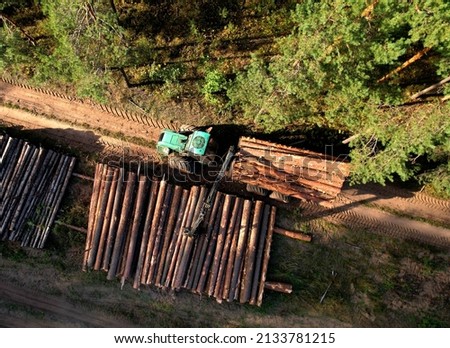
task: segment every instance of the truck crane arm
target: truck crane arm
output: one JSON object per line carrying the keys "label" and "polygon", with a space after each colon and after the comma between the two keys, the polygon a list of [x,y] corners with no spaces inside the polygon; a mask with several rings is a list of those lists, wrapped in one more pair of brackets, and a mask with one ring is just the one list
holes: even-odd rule
{"label": "truck crane arm", "polygon": [[200,212],[197,218],[194,222],[191,228],[185,228],[184,233],[191,237],[197,236],[199,229],[210,209],[217,193],[220,181],[222,180],[225,175],[228,168],[235,153],[234,146],[231,146],[228,151],[226,155],[221,168],[210,190],[206,199],[203,203],[201,207]]}

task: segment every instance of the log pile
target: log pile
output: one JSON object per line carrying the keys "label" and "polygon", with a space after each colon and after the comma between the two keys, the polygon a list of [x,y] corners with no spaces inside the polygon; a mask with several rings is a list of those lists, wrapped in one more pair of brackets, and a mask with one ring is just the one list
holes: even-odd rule
{"label": "log pile", "polygon": [[201,206],[209,191],[205,186],[194,186],[189,189],[163,181],[155,180],[98,163],[94,180],[83,269],[104,270],[110,280],[119,278],[123,286],[128,280],[137,290],[142,284],[176,290],[183,289],[215,298],[218,302],[235,300],[260,306],[262,302],[275,219],[276,208],[259,201],[252,201],[218,192],[202,227],[202,233],[193,239],[183,232],[192,226],[200,212]]}
{"label": "log pile", "polygon": [[234,180],[257,186],[303,200],[321,203],[334,199],[341,189],[345,179],[349,174],[349,164],[338,160],[330,156],[318,153],[246,137],[240,137],[238,159],[233,163],[232,176]]}
{"label": "log pile", "polygon": [[13,138],[6,135],[0,135],[1,150],[0,187],[0,240],[6,240],[19,241],[22,245],[41,249],[44,245],[56,216],[63,196],[66,189],[75,164],[75,158],[60,154],[50,150],[35,146],[23,140]]}

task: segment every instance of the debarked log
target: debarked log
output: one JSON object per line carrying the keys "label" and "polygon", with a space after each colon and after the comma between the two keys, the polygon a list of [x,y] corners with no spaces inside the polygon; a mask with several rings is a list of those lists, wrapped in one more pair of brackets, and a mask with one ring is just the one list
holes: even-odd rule
{"label": "debarked log", "polygon": [[299,240],[306,242],[311,242],[312,238],[312,236],[308,234],[301,232],[299,232],[287,230],[283,228],[275,226],[273,232],[280,235]]}
{"label": "debarked log", "polygon": [[292,284],[283,283],[279,282],[267,281],[264,284],[264,288],[268,290],[279,292],[287,294],[291,294],[293,290],[293,288]]}

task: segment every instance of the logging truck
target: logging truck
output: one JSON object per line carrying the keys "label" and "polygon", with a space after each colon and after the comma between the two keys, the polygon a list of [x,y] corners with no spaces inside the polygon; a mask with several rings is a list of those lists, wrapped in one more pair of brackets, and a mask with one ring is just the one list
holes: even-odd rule
{"label": "logging truck", "polygon": [[[349,163],[324,154],[265,141],[248,137],[240,137],[235,149],[233,159],[227,163],[227,177],[234,181],[246,184],[247,191],[263,196],[268,196],[273,199],[287,203],[291,197],[324,205],[335,198],[340,191],[345,180],[349,173]],[[188,171],[193,160],[208,164],[208,160],[214,155],[216,146],[209,133],[210,129],[205,130],[192,128],[188,130],[184,127],[178,133],[171,130],[163,130],[157,144],[157,151],[163,156],[167,156],[170,165],[184,171]]]}

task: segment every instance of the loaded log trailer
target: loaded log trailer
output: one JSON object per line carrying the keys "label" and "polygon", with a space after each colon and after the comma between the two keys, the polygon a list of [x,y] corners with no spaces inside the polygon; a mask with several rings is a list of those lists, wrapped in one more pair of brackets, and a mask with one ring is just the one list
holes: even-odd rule
{"label": "loaded log trailer", "polygon": [[[234,146],[234,156],[225,169],[228,178],[246,184],[247,191],[285,202],[292,198],[313,202],[324,205],[336,198],[339,193],[346,178],[350,172],[350,167],[349,163],[329,155],[243,136],[242,135]],[[198,162],[208,166],[212,163],[217,164],[217,139],[211,139],[211,127],[205,129],[186,126],[182,126],[179,132],[168,130],[163,130],[157,143],[157,152],[168,159],[169,165],[183,171],[191,172],[193,162]]]}
{"label": "loaded log trailer", "polygon": [[238,150],[230,169],[231,179],[247,184],[247,190],[263,195],[267,195],[276,200],[287,202],[291,198],[313,202],[326,206],[339,195],[346,178],[350,173],[350,164],[335,157],[316,152],[278,144],[272,142],[246,137],[240,137],[238,145]]}
{"label": "loaded log trailer", "polygon": [[[312,202],[326,206],[335,199],[341,190],[344,182],[350,171],[350,164],[329,155],[270,142],[249,137],[241,136],[237,144],[230,147],[221,164],[200,215],[205,216],[217,191],[218,183],[225,177],[233,181],[245,184],[247,191],[262,196],[267,196],[272,199],[286,203],[293,198]],[[170,166],[185,172],[191,172],[193,163],[198,162],[205,166],[217,165],[217,150],[218,140],[211,137],[211,128],[198,128],[186,126],[182,126],[178,132],[171,130],[163,130],[156,145],[158,153],[167,158]],[[185,232],[190,235],[195,235],[202,221],[198,221],[195,228]]]}

